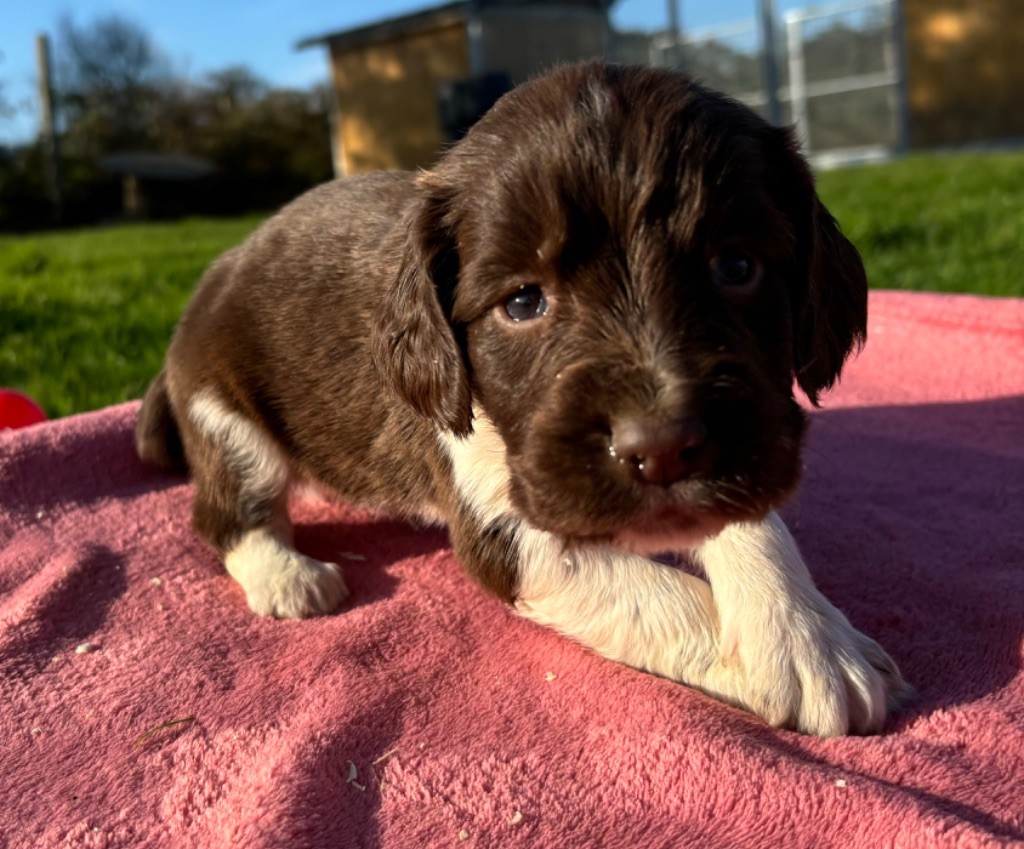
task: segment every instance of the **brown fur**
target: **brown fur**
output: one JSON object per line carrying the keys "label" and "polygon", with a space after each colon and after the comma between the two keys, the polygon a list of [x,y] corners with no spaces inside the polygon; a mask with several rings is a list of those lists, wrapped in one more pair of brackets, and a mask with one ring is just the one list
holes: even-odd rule
{"label": "brown fur", "polygon": [[[189,402],[205,387],[280,447],[295,473],[321,482],[346,499],[412,515],[441,515],[451,526],[456,553],[482,584],[505,599],[515,598],[517,579],[504,524],[484,525],[460,501],[439,433],[469,434],[474,403],[487,413],[505,444],[517,517],[569,539],[612,538],[625,530],[655,535],[687,530],[708,516],[729,520],[762,516],[797,484],[805,419],[792,395],[793,376],[812,400],[837,379],[844,359],[865,334],[866,284],[860,260],[814,193],[812,178],[788,131],[772,128],[751,111],[672,72],[591,64],[562,68],[507,95],[430,173],[382,173],[329,183],[298,199],[209,268],[177,330],[163,371],[146,395],[137,430],[140,456],[167,466],[180,456],[178,433],[196,485],[195,526],[223,553],[247,530],[274,523],[280,492],[243,499],[238,470],[188,419]],[[614,429],[624,419],[666,423],[687,415],[701,418],[709,435],[695,474],[671,486],[645,486],[608,453]],[[740,245],[764,264],[764,280],[751,294],[722,291],[709,278],[708,263],[723,246]],[[520,286],[540,283],[552,303],[548,317],[516,328],[502,322],[501,303]]]}

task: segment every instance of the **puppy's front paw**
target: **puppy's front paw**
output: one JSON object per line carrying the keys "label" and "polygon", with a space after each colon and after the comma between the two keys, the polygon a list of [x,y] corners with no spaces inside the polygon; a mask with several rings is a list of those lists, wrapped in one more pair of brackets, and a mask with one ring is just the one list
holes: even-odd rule
{"label": "puppy's front paw", "polygon": [[880,732],[888,712],[910,697],[913,692],[888,654],[874,641],[852,627],[845,617],[816,590],[799,602],[790,598],[786,607],[755,603],[743,611],[742,619],[724,624],[721,643],[720,675],[734,677],[731,683],[719,681],[723,689],[731,690],[733,699],[771,724],[823,737]]}
{"label": "puppy's front paw", "polygon": [[337,564],[322,562],[306,556],[290,548],[265,528],[247,533],[225,557],[226,570],[239,582],[245,591],[250,609],[259,615],[287,619],[305,618],[333,611],[349,595]]}
{"label": "puppy's front paw", "polygon": [[295,552],[290,552],[275,569],[263,572],[258,580],[245,587],[249,608],[261,616],[271,616],[281,619],[295,619],[306,618],[334,611],[348,595],[338,564],[320,561]]}

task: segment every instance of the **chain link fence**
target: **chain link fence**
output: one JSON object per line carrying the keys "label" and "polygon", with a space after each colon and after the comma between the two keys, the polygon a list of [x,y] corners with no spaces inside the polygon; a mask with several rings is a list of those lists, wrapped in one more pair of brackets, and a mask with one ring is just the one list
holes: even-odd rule
{"label": "chain link fence", "polygon": [[691,31],[678,38],[669,32],[619,32],[616,47],[620,61],[642,62],[661,67],[681,67],[697,79],[746,103],[770,120],[774,115],[783,123],[795,125],[807,151],[820,163],[886,158],[907,145],[907,116],[902,28],[898,0],[854,0],[795,10],[771,18],[770,36],[755,18],[708,30]]}

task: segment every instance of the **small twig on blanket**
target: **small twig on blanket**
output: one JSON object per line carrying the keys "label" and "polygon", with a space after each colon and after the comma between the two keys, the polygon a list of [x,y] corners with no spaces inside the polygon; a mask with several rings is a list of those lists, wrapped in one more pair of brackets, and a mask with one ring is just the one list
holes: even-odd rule
{"label": "small twig on blanket", "polygon": [[399,751],[397,747],[388,751],[381,755],[371,762],[371,765],[376,765],[381,762],[393,756]]}
{"label": "small twig on blanket", "polygon": [[138,736],[133,743],[132,748],[137,748],[143,744],[149,738],[169,728],[185,724],[189,724],[197,720],[195,716],[189,716],[183,718],[171,720],[156,726],[146,731]]}

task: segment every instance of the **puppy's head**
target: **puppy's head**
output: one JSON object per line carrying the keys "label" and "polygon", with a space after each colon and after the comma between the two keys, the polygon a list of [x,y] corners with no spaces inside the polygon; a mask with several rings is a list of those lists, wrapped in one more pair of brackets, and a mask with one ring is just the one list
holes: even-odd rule
{"label": "puppy's head", "polygon": [[464,436],[472,427],[471,403],[484,410],[506,444],[513,503],[533,525],[572,537],[608,537],[641,543],[762,514],[791,490],[798,478],[805,417],[793,398],[793,377],[812,401],[836,380],[847,354],[865,336],[866,280],[859,257],[815,194],[812,177],[789,132],[772,127],[744,107],[671,72],[590,64],[561,69],[511,92],[418,184],[422,196],[410,213],[404,266],[384,310],[382,360],[399,395],[438,426]]}

